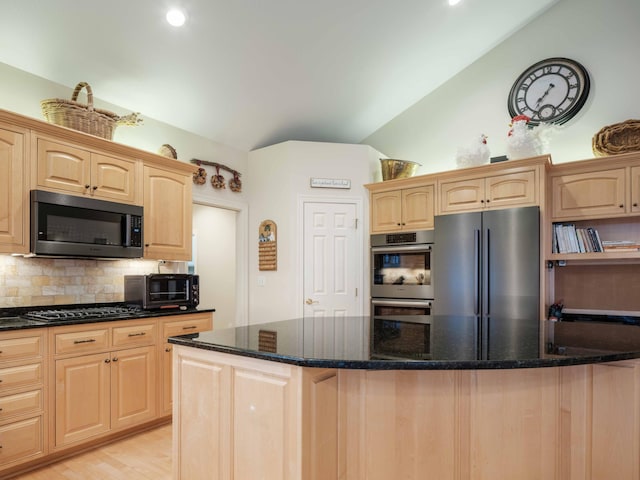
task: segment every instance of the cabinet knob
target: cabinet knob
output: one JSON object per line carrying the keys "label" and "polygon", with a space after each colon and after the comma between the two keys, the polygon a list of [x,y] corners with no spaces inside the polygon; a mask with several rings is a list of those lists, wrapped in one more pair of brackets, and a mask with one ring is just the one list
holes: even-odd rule
{"label": "cabinet knob", "polygon": [[115,362],[119,361],[118,360],[118,357],[113,357],[112,361]]}
{"label": "cabinet knob", "polygon": [[108,357],[106,360],[105,358],[105,363],[107,363],[107,364],[111,362],[111,361]]}
{"label": "cabinet knob", "polygon": [[397,223],[397,226],[401,226],[401,223]]}
{"label": "cabinet knob", "polygon": [[85,184],[85,189],[89,189],[90,187],[90,185],[89,184]]}
{"label": "cabinet knob", "polygon": [[98,189],[98,186],[93,186],[92,188],[94,191]]}
{"label": "cabinet knob", "polygon": [[490,200],[488,199],[487,198],[486,203],[490,203]]}
{"label": "cabinet knob", "polygon": [[633,203],[632,206],[634,207],[638,207],[638,203]]}
{"label": "cabinet knob", "polygon": [[171,352],[172,348],[171,350],[171,347],[166,347],[165,350],[166,353]]}
{"label": "cabinet knob", "polygon": [[484,203],[485,201],[486,200],[482,199],[481,198],[480,203]]}
{"label": "cabinet knob", "polygon": [[621,204],[620,203],[619,208],[624,208],[624,206],[625,205]]}

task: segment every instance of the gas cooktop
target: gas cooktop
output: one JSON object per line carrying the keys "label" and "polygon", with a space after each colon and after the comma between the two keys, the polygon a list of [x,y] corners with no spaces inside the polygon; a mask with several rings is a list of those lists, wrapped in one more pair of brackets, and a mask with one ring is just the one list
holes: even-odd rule
{"label": "gas cooktop", "polygon": [[132,305],[124,306],[108,306],[92,307],[70,308],[58,308],[35,310],[24,313],[22,316],[32,319],[43,321],[78,320],[89,319],[100,319],[125,318],[140,314],[142,308]]}

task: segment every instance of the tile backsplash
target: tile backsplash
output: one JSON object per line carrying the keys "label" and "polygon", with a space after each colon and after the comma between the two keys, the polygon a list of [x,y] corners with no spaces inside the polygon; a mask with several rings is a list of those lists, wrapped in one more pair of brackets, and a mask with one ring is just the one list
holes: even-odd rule
{"label": "tile backsplash", "polygon": [[55,305],[87,303],[120,302],[124,300],[124,275],[131,274],[166,273],[182,272],[186,267],[184,262],[168,262],[160,265],[158,261],[144,260],[125,260],[59,259],[35,257],[29,258],[0,255],[0,308],[37,305]]}

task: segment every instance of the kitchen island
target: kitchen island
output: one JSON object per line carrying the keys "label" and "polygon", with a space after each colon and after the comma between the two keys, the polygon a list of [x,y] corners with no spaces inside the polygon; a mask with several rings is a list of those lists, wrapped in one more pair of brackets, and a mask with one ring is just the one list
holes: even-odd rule
{"label": "kitchen island", "polygon": [[[174,479],[212,479],[370,479],[536,479],[640,479],[640,342],[620,348],[614,341],[595,350],[589,345],[563,345],[553,331],[571,329],[571,325],[549,323],[542,337],[535,322],[521,322],[531,327],[514,329],[514,320],[493,319],[484,333],[473,317],[304,318],[170,338],[174,346]],[[640,330],[627,330],[630,339]]]}

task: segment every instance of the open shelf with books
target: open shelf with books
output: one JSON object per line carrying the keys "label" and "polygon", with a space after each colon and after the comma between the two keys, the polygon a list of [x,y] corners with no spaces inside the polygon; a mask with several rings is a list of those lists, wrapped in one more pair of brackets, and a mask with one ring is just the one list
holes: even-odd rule
{"label": "open shelf with books", "polygon": [[551,246],[549,260],[603,260],[626,259],[640,259],[640,217],[623,217],[619,218],[595,219],[586,220],[553,222],[550,230],[551,236]]}

